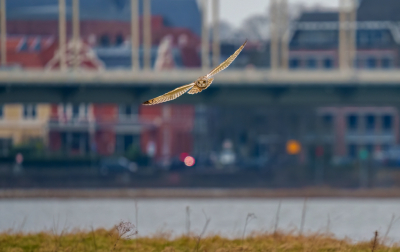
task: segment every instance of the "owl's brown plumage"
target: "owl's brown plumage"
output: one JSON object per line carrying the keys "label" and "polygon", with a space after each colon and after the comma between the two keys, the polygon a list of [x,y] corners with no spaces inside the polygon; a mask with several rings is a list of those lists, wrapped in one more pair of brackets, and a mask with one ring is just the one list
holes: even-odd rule
{"label": "owl's brown plumage", "polygon": [[238,49],[226,60],[214,69],[208,74],[199,78],[193,83],[182,86],[175,89],[165,94],[149,100],[143,103],[143,105],[152,105],[161,103],[175,99],[182,95],[188,91],[189,94],[195,94],[200,92],[209,87],[214,80],[213,76],[225,69],[233,62],[243,49],[247,43],[247,39],[242,46]]}
{"label": "owl's brown plumage", "polygon": [[196,85],[194,86],[193,87],[193,88],[188,91],[188,94],[195,94],[200,92],[206,89],[210,86],[214,79],[215,78],[209,78],[206,83],[204,87],[200,87]]}

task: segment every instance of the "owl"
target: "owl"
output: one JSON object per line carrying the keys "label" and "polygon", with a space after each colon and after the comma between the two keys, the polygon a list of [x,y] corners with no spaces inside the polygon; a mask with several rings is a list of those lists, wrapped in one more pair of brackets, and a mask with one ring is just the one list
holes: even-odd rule
{"label": "owl", "polygon": [[226,60],[214,69],[208,74],[199,78],[194,82],[177,88],[165,94],[149,100],[144,102],[143,105],[153,105],[173,100],[177,98],[187,92],[190,94],[196,94],[208,88],[214,80],[213,76],[225,69],[233,62],[243,49],[247,43],[247,39],[242,46],[238,49]]}

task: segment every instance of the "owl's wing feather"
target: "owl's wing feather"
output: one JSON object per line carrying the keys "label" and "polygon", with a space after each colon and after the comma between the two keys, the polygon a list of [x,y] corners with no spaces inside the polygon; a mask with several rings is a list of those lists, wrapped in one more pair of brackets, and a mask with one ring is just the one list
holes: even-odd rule
{"label": "owl's wing feather", "polygon": [[195,83],[191,83],[177,88],[165,94],[149,100],[143,103],[143,105],[153,105],[176,99],[177,98],[185,93],[195,85]]}
{"label": "owl's wing feather", "polygon": [[233,54],[226,60],[218,66],[211,71],[207,76],[207,77],[211,77],[225,69],[233,62],[243,49],[247,42],[247,39],[242,46],[238,49],[236,50],[234,54]]}
{"label": "owl's wing feather", "polygon": [[214,79],[215,78],[209,78],[208,81],[207,85],[203,90],[208,88],[212,83]]}
{"label": "owl's wing feather", "polygon": [[194,94],[198,93],[202,91],[199,87],[195,86],[190,90],[189,90],[188,94]]}

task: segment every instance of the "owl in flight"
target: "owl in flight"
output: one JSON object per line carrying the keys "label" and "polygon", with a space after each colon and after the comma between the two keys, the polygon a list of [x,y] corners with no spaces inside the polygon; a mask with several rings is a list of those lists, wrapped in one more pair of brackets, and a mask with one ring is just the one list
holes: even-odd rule
{"label": "owl in flight", "polygon": [[198,93],[202,91],[210,86],[214,79],[212,77],[221,71],[227,68],[236,58],[242,50],[248,41],[246,40],[242,46],[232,55],[225,61],[215,68],[208,74],[199,78],[194,82],[177,88],[165,94],[149,100],[143,103],[143,105],[153,105],[173,100],[177,98],[182,95],[188,91],[189,94],[194,94]]}

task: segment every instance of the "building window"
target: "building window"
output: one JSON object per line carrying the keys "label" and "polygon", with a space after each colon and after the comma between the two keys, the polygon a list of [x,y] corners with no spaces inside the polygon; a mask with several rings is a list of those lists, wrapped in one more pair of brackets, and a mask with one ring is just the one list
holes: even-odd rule
{"label": "building window", "polygon": [[317,60],[314,58],[311,58],[307,59],[307,68],[312,69],[318,68],[317,67]]}
{"label": "building window", "polygon": [[116,151],[120,153],[123,153],[131,150],[132,146],[139,146],[140,140],[138,135],[133,135],[125,134],[119,135],[119,133],[116,137]]}
{"label": "building window", "polygon": [[119,106],[119,117],[122,118],[130,118],[134,117],[138,115],[138,106],[129,104],[122,104],[120,105]]}
{"label": "building window", "polygon": [[68,105],[64,104],[60,106],[62,106],[62,114],[64,117],[67,116],[67,106]]}
{"label": "building window", "polygon": [[126,5],[127,1],[121,0],[114,0],[115,3],[117,7],[121,10],[123,10]]}
{"label": "building window", "polygon": [[347,116],[347,125],[348,129],[353,131],[356,130],[357,130],[358,126],[358,117],[355,115],[351,115]]}
{"label": "building window", "polygon": [[34,104],[24,104],[23,107],[23,118],[26,119],[36,119],[37,113],[37,106]]}
{"label": "building window", "polygon": [[374,148],[375,150],[374,145],[370,144],[368,144],[366,145],[366,149],[368,152],[369,156],[371,156],[374,152]]}
{"label": "building window", "polygon": [[289,67],[292,69],[294,69],[299,68],[300,64],[300,60],[296,58],[292,58],[294,59],[290,59],[289,63]]}
{"label": "building window", "polygon": [[12,148],[13,144],[12,143],[12,139],[8,138],[0,138],[0,155],[3,156],[7,156]]}
{"label": "building window", "polygon": [[73,119],[83,118],[87,118],[88,116],[89,105],[87,104],[82,103],[80,104],[62,104],[61,107],[61,113],[63,117]]}
{"label": "building window", "polygon": [[377,64],[377,59],[373,57],[368,57],[367,60],[367,68],[376,68]]}
{"label": "building window", "polygon": [[118,46],[119,46],[123,45],[124,41],[124,38],[122,34],[118,34],[116,37],[115,45]]}
{"label": "building window", "polygon": [[323,115],[321,119],[322,119],[322,126],[323,130],[327,131],[331,131],[333,128],[333,116],[331,115]]}
{"label": "building window", "polygon": [[391,115],[384,115],[382,119],[382,129],[385,131],[391,131],[393,126],[393,119]]}
{"label": "building window", "polygon": [[393,67],[393,63],[391,59],[389,58],[383,58],[381,62],[381,67],[385,69],[388,69]]}
{"label": "building window", "polygon": [[325,69],[329,69],[333,68],[333,60],[330,58],[325,58],[323,61],[323,66]]}
{"label": "building window", "polygon": [[84,154],[88,152],[89,150],[89,137],[88,133],[84,132],[81,133],[75,132],[71,133],[69,133],[70,135],[68,136],[70,139],[69,147],[73,154]]}
{"label": "building window", "polygon": [[72,118],[79,118],[80,114],[80,106],[76,104],[73,104],[72,107]]}
{"label": "building window", "polygon": [[103,34],[102,36],[101,34],[100,41],[100,46],[105,47],[109,47],[110,45],[110,39],[109,35],[105,34]]}
{"label": "building window", "polygon": [[375,129],[376,119],[375,121],[375,116],[373,115],[366,115],[365,120],[366,126],[366,130],[369,131],[373,131]]}
{"label": "building window", "polygon": [[359,30],[357,33],[357,42],[358,46],[362,46],[373,47],[382,46],[390,44],[391,40],[391,32],[388,30]]}
{"label": "building window", "polygon": [[19,51],[28,51],[29,48],[28,45],[26,38],[24,38],[22,42],[23,43],[20,43]]}
{"label": "building window", "polygon": [[348,155],[349,157],[356,158],[357,156],[357,145],[353,144],[349,144],[351,145],[348,145],[347,149]]}

